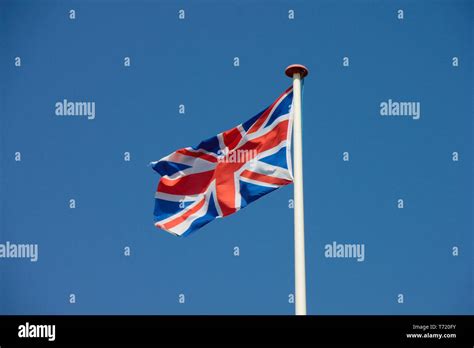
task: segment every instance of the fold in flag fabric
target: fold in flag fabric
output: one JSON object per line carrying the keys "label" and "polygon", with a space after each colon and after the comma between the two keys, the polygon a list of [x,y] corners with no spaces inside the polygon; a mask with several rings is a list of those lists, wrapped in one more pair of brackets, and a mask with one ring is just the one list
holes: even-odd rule
{"label": "fold in flag fabric", "polygon": [[157,161],[149,163],[153,169],[161,175],[155,196],[155,226],[177,236],[187,236],[215,219],[230,215],[245,207],[251,202],[282,186],[290,184],[293,180],[291,165],[291,139],[293,90],[291,86],[268,107],[244,123],[201,142],[198,146],[180,149]]}

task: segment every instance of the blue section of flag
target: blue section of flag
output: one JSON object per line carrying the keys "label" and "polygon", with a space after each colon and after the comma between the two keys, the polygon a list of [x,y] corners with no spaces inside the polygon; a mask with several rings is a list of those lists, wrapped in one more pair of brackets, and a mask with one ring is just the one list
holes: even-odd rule
{"label": "blue section of flag", "polygon": [[275,190],[277,188],[272,187],[257,185],[243,181],[240,182],[241,205],[242,208],[246,206],[250,203],[267,194]]}
{"label": "blue section of flag", "polygon": [[267,127],[271,125],[274,121],[274,120],[283,115],[288,114],[288,111],[289,113],[293,98],[293,92],[290,92],[275,109],[270,118],[266,126]]}
{"label": "blue section of flag", "polygon": [[206,214],[201,217],[197,219],[192,223],[190,227],[182,236],[188,236],[202,227],[212,221],[216,219],[219,215],[214,200],[214,196],[212,193],[209,200],[209,205]]}
{"label": "blue section of flag", "polygon": [[172,162],[170,161],[158,161],[151,167],[162,176],[166,175],[170,176],[180,171],[192,167],[190,166],[185,164]]}
{"label": "blue section of flag", "polygon": [[192,148],[196,150],[201,149],[202,149],[206,151],[218,154],[218,153],[220,149],[220,145],[217,136],[213,136],[213,137],[207,139],[201,142],[198,146]]}
{"label": "blue section of flag", "polygon": [[266,163],[280,167],[287,169],[288,169],[287,159],[286,156],[287,148],[283,147],[276,153],[272,155],[260,159],[260,161]]}
{"label": "blue section of flag", "polygon": [[248,131],[250,128],[257,120],[265,111],[267,109],[264,109],[256,115],[248,120],[246,122],[242,123],[242,128],[246,131]]}
{"label": "blue section of flag", "polygon": [[155,221],[162,220],[167,218],[176,213],[176,211],[183,210],[193,202],[188,201],[186,202],[177,202],[161,199],[155,198],[155,206],[154,211]]}

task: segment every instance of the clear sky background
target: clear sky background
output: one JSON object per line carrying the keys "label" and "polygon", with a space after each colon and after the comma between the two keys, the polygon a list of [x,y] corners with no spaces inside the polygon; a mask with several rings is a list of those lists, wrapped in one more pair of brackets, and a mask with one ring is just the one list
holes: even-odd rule
{"label": "clear sky background", "polygon": [[[303,111],[308,314],[473,314],[473,163],[473,1],[10,1],[0,0],[0,181],[0,243],[38,243],[39,260],[0,259],[0,314],[293,314],[294,308],[288,297],[294,290],[293,234],[292,185],[277,190],[230,217],[214,221],[188,238],[178,238],[153,227],[154,193],[159,177],[147,164],[179,148],[192,145],[246,120],[271,103],[292,82],[283,73],[288,64],[303,63],[311,70],[305,83]],[[379,104],[388,100],[421,102],[421,119],[380,117]],[[96,119],[55,116],[55,103],[63,100],[96,102]],[[324,246],[332,242],[365,244],[365,261],[325,258]],[[185,20],[178,20],[178,10],[185,9]],[[185,104],[186,114],[178,114],[178,105]],[[124,57],[131,57],[131,67],[124,67]],[[69,199],[76,199],[76,209],[69,209]],[[404,9],[404,20],[397,19],[398,9]],[[349,151],[350,161],[344,162],[341,154]],[[288,19],[288,10],[295,10],[295,20]],[[459,67],[452,66],[452,57],[459,57]],[[124,161],[124,152],[131,152],[131,162]],[[404,209],[396,208],[399,198],[404,199]],[[69,19],[70,9],[76,10],[76,20]],[[459,162],[451,160],[454,151],[459,152]],[[124,247],[131,247],[131,256],[124,256]],[[240,57],[240,67],[233,66],[234,57]],[[350,66],[343,67],[343,57],[349,57]],[[70,294],[76,294],[76,304],[69,303]],[[178,303],[179,294],[185,294],[185,304]],[[21,57],[21,67],[15,67],[15,57]],[[21,152],[21,162],[15,161],[15,152]],[[453,247],[459,247],[459,256],[453,256]],[[398,303],[398,294],[404,294],[404,303]],[[240,256],[233,255],[236,246],[240,248]]]}

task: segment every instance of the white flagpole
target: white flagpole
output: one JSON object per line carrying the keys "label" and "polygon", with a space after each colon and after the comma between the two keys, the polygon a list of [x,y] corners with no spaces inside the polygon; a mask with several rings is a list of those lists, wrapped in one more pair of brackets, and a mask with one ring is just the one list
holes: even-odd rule
{"label": "white flagpole", "polygon": [[303,175],[302,146],[301,85],[301,81],[308,73],[308,69],[302,65],[289,65],[285,71],[286,75],[293,78],[293,164],[294,186],[294,229],[295,251],[295,315],[307,315],[306,304],[306,285],[305,262],[304,223]]}

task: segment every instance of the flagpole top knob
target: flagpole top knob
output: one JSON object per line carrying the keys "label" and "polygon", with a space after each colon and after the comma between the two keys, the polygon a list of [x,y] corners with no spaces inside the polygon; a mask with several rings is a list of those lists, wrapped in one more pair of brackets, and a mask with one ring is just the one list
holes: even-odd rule
{"label": "flagpole top knob", "polygon": [[299,73],[301,78],[303,78],[308,75],[309,71],[304,65],[296,64],[294,64],[289,66],[285,69],[285,73],[287,76],[292,78],[294,74]]}

